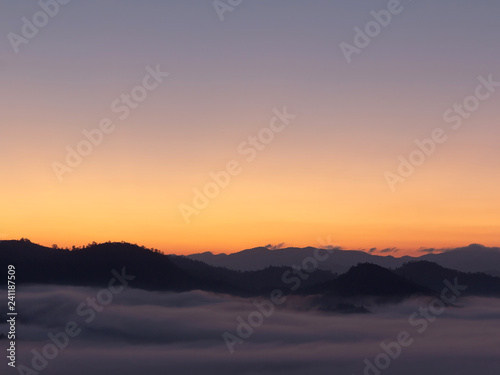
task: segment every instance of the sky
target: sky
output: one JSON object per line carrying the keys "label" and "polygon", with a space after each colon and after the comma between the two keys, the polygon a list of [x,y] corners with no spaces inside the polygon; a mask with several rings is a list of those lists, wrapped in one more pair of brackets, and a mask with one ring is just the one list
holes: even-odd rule
{"label": "sky", "polygon": [[[317,247],[319,238],[331,237],[332,244],[351,249],[398,247],[408,254],[422,247],[443,248],[478,243],[498,246],[500,201],[498,190],[500,87],[499,10],[499,1],[354,1],[245,0],[238,5],[214,5],[212,0],[77,1],[45,7],[53,16],[45,16],[39,2],[22,0],[3,3],[0,18],[0,171],[2,178],[0,201],[0,239],[28,238],[43,245],[78,246],[94,241],[127,241],[179,254],[205,251],[231,252],[270,243]],[[68,148],[80,154],[72,168],[67,161]],[[94,145],[87,142],[84,131],[102,135]],[[420,152],[415,140],[428,145],[429,155]],[[214,185],[213,174],[219,175],[219,185]]]}

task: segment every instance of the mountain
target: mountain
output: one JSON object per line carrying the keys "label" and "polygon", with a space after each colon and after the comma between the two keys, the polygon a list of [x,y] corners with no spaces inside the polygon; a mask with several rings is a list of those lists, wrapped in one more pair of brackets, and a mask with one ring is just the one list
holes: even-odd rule
{"label": "mountain", "polygon": [[340,275],[337,279],[325,282],[308,289],[308,293],[314,292],[315,293],[336,295],[346,297],[371,296],[394,297],[406,297],[417,294],[425,294],[430,295],[435,293],[429,288],[422,286],[403,277],[387,269],[380,266],[368,263],[363,263],[352,267],[347,273]]}
{"label": "mountain", "polygon": [[417,259],[436,263],[444,267],[459,270],[465,272],[482,272],[490,274],[494,276],[500,276],[500,248],[495,247],[491,248],[476,244],[472,244],[466,247],[458,248],[438,254],[428,254]]}
{"label": "mountain", "polygon": [[304,295],[314,295],[315,297],[311,302],[311,306],[324,311],[339,313],[365,313],[370,311],[364,305],[369,304],[397,303],[416,295],[425,295],[430,296],[435,295],[434,291],[404,278],[387,269],[377,265],[367,263],[363,263],[350,268],[348,272],[339,276],[337,279],[318,284],[303,291]]}
{"label": "mountain", "polygon": [[126,243],[113,243],[95,244],[76,250],[50,249],[24,240],[22,241],[0,241],[0,269],[6,269],[9,264],[15,265],[17,283],[59,284],[66,285],[77,285],[106,287],[112,276],[111,271],[115,270],[119,272],[125,267],[127,274],[136,276],[131,285],[136,288],[155,290],[165,290],[180,291],[196,289],[224,292],[236,292],[237,288],[225,282],[208,278],[201,279],[192,276],[172,263],[168,256],[134,245]]}
{"label": "mountain", "polygon": [[[136,277],[131,283],[131,287],[152,290],[184,291],[197,289],[241,296],[265,295],[274,289],[283,286],[282,276],[290,269],[283,267],[267,267],[260,271],[242,272],[213,266],[181,256],[167,255],[138,246],[126,243],[115,243],[93,244],[80,249],[68,250],[43,247],[26,240],[20,241],[0,241],[0,268],[6,269],[9,264],[16,265],[17,283],[50,284],[105,287],[112,277],[111,271],[126,269],[126,273]],[[333,279],[338,276],[328,271],[317,270],[304,282],[304,286],[310,286]]]}
{"label": "mountain", "polygon": [[[136,277],[130,284],[132,288],[179,292],[196,289],[245,297],[256,296],[268,296],[273,289],[280,289],[285,295],[294,295],[299,299],[306,297],[313,301],[313,305],[323,310],[342,312],[365,312],[365,308],[358,305],[368,301],[377,303],[397,302],[417,294],[438,295],[445,279],[453,281],[455,277],[468,286],[467,295],[499,296],[500,278],[480,273],[467,273],[449,269],[428,261],[412,261],[392,270],[379,265],[365,262],[353,266],[340,276],[324,269],[303,269],[298,272],[290,267],[278,266],[268,266],[258,271],[237,271],[221,267],[215,267],[187,257],[167,255],[128,243],[116,243],[92,244],[80,249],[52,249],[35,244],[27,240],[16,241],[0,241],[0,268],[5,270],[10,263],[16,266],[16,284],[24,283],[107,287],[112,275],[110,271],[126,269],[126,274]],[[351,252],[335,250],[330,258],[352,256]],[[275,252],[267,249],[259,249],[260,255]],[[303,249],[295,249],[292,253],[304,256]],[[247,251],[246,256],[253,256],[253,251]],[[396,258],[387,260],[392,263]],[[284,251],[278,254],[288,254]]]}
{"label": "mountain", "polygon": [[445,286],[444,281],[447,280],[452,282],[456,279],[459,284],[467,286],[466,290],[462,292],[465,295],[493,296],[500,297],[500,278],[482,273],[468,273],[445,268],[435,263],[427,261],[412,261],[393,271],[397,274],[417,284],[430,288],[436,292],[440,292]]}
{"label": "mountain", "polygon": [[[220,267],[211,266],[203,262],[194,260],[187,257],[174,255],[169,257],[175,265],[184,270],[189,274],[198,277],[229,282],[233,285],[251,292],[260,292],[263,294],[284,284],[283,278],[286,273],[291,271],[289,267],[285,267],[269,266],[261,270],[255,271],[238,271]],[[302,280],[302,287],[308,287],[337,278],[338,275],[328,271],[318,269],[310,274],[306,280]]]}
{"label": "mountain", "polygon": [[[223,267],[236,270],[247,271],[259,270],[269,266],[285,266],[300,265],[305,258],[310,257],[315,257],[315,253],[319,251],[321,255],[325,254],[325,250],[310,247],[302,248],[294,248],[294,247],[272,250],[265,247],[260,247],[229,254],[214,254],[210,252],[188,255],[190,259],[198,260],[214,266]],[[411,257],[396,258],[390,256],[374,256],[362,251],[349,250],[331,249],[329,258],[319,263],[319,268],[338,273],[343,273],[356,264],[368,262],[390,268],[394,268],[399,266],[405,261],[411,260]]]}
{"label": "mountain", "polygon": [[[369,263],[392,269],[400,267],[405,263],[414,260],[425,260],[437,263],[444,267],[455,269],[466,272],[483,272],[495,276],[500,275],[500,248],[488,248],[481,245],[473,244],[466,247],[453,249],[437,254],[426,254],[419,257],[404,256],[399,258],[388,255],[383,256],[371,254],[362,251],[334,249],[330,251],[330,256],[326,260],[319,262],[319,268],[337,273],[344,273],[352,267],[360,263]],[[314,256],[317,251],[325,252],[312,247],[300,248],[287,248],[272,250],[266,247],[261,247],[230,254],[214,254],[210,252],[188,255],[190,259],[198,260],[214,266],[246,271],[259,270],[269,266],[285,266],[300,265],[305,258]],[[433,251],[433,249],[429,249],[422,252]]]}

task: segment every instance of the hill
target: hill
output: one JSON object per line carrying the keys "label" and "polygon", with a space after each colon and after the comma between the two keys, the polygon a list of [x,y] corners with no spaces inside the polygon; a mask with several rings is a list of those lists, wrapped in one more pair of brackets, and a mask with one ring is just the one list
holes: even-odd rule
{"label": "hill", "polygon": [[[483,272],[495,276],[500,276],[500,248],[488,248],[481,245],[473,244],[466,247],[453,249],[438,253],[428,253],[435,249],[422,250],[422,256],[418,257],[405,256],[397,258],[390,255],[376,255],[361,251],[334,249],[330,250],[330,256],[319,264],[319,268],[336,273],[345,273],[352,267],[360,263],[369,263],[392,269],[400,267],[405,263],[414,260],[424,260],[433,262],[445,267],[465,272]],[[249,271],[262,269],[268,266],[285,266],[300,265],[303,259],[312,256],[318,251],[325,251],[311,247],[301,248],[285,248],[273,250],[265,247],[260,247],[229,254],[214,254],[210,252],[188,255],[190,259],[198,260],[217,267],[224,267],[235,270]]]}

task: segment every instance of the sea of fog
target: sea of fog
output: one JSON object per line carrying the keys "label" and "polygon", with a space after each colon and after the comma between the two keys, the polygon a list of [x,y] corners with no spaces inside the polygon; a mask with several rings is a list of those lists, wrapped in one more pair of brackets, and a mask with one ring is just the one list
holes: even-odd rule
{"label": "sea of fog", "polygon": [[[17,295],[16,350],[16,368],[9,367],[4,354],[0,364],[1,374],[96,375],[232,374],[257,375],[388,374],[426,375],[441,374],[468,375],[472,373],[497,375],[500,368],[500,299],[476,298],[462,298],[452,307],[428,309],[430,300],[426,298],[412,299],[397,305],[370,306],[371,314],[340,315],[308,309],[306,300],[292,299],[271,309],[264,298],[246,299],[197,291],[182,293],[165,293],[128,289],[113,295],[91,288],[48,286],[20,286]],[[9,327],[2,318],[0,332],[6,334]],[[0,342],[3,353],[10,342],[4,337]],[[2,306],[7,306],[6,300],[2,299]]]}

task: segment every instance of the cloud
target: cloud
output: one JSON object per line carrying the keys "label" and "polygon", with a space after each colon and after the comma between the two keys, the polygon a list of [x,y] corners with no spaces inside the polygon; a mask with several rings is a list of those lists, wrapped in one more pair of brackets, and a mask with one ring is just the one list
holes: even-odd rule
{"label": "cloud", "polygon": [[387,248],[380,250],[380,253],[390,253],[397,252],[400,250],[394,247],[391,248]]}
{"label": "cloud", "polygon": [[440,250],[433,248],[420,248],[418,251],[422,253],[433,253],[440,252]]}
{"label": "cloud", "polygon": [[[450,307],[429,326],[425,333],[419,334],[409,323],[409,316],[423,306],[428,305],[429,299],[424,297],[408,300],[398,305],[384,305],[373,308],[374,314],[340,315],[300,310],[289,306],[301,304],[299,300],[279,308],[242,344],[238,344],[234,355],[230,355],[222,339],[223,332],[236,333],[239,317],[245,320],[255,311],[254,300],[196,291],[181,293],[152,292],[130,289],[120,294],[88,325],[74,312],[78,304],[97,294],[97,289],[88,288],[41,286],[23,286],[18,293],[20,323],[18,327],[18,360],[25,365],[29,363],[32,349],[40,350],[47,342],[47,333],[60,331],[68,320],[78,321],[83,333],[72,340],[68,348],[50,363],[46,373],[57,375],[109,374],[134,375],[138,373],[159,374],[167,373],[188,374],[303,375],[308,374],[323,375],[335,373],[363,374],[363,359],[372,359],[381,352],[380,342],[394,341],[402,330],[409,331],[415,340],[383,374],[430,374],[453,373],[459,375],[469,375],[471,366],[481,363],[481,375],[497,375],[499,362],[497,349],[500,345],[500,299],[469,298],[460,300],[461,308]],[[6,332],[7,326],[1,323],[0,332]],[[8,370],[6,375],[18,373]]]}
{"label": "cloud", "polygon": [[263,247],[270,249],[271,250],[275,250],[280,249],[285,247],[285,242],[281,242],[283,243],[274,244],[276,245],[270,244],[269,244]]}

